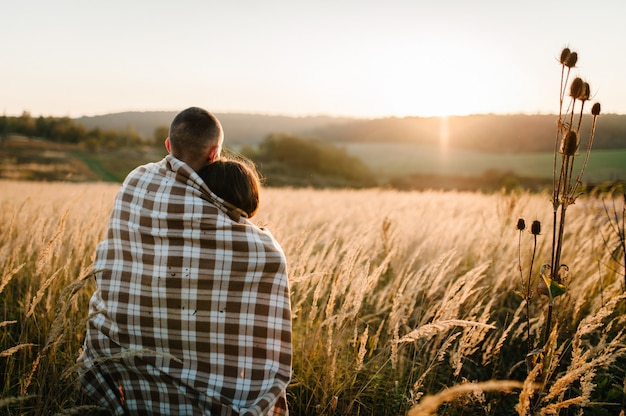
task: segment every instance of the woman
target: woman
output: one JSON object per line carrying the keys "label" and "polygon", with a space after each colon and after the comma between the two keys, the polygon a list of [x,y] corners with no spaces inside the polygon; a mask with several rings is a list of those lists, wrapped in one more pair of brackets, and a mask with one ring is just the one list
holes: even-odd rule
{"label": "woman", "polygon": [[252,218],[256,213],[259,206],[259,198],[260,178],[255,168],[241,161],[232,159],[220,159],[201,169],[198,173],[203,180],[212,192],[222,199],[238,208],[246,218]]}

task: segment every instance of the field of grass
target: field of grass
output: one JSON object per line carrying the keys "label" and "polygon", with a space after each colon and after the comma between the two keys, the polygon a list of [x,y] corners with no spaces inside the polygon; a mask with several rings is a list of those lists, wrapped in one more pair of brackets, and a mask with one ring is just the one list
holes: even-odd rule
{"label": "field of grass", "polygon": [[[403,192],[375,189],[356,191],[264,189],[257,224],[270,228],[288,256],[292,300],[294,336],[294,373],[288,393],[291,415],[549,415],[618,415],[626,410],[626,301],[623,256],[618,249],[618,235],[610,226],[601,198],[580,197],[569,209],[562,260],[570,268],[566,294],[555,299],[555,323],[548,342],[543,344],[547,298],[535,293],[541,263],[549,262],[550,234],[545,231],[538,236],[528,306],[522,291],[529,276],[534,236],[515,227],[519,217],[541,221],[544,231],[549,230],[553,211],[548,195],[439,192]],[[3,375],[0,402],[0,415],[98,414],[75,387],[74,362],[82,345],[89,296],[95,287],[90,279],[82,279],[89,271],[97,243],[102,239],[118,184],[69,184],[1,181],[0,200],[0,371]],[[622,197],[608,208],[623,220]]]}
{"label": "field of grass", "polygon": [[0,143],[0,179],[23,180],[62,181],[80,182],[91,181],[122,182],[126,175],[138,165],[161,159],[165,154],[164,148],[160,149],[147,147],[142,149],[121,149],[90,151],[83,146],[77,144],[63,143],[56,143],[51,141],[20,136],[13,136]]}
{"label": "field of grass", "polygon": [[[520,176],[542,178],[552,178],[552,170],[554,154],[550,152],[538,153],[494,153],[456,149],[447,149],[419,144],[401,143],[349,143],[342,145],[348,153],[361,159],[372,169],[384,176],[393,176],[417,173],[424,174],[479,176],[489,170],[510,171]],[[626,179],[626,148],[616,150],[594,150],[585,174],[585,180],[596,182],[613,181]],[[582,158],[578,158],[576,167],[582,163]]]}
{"label": "field of grass", "polygon": [[[529,182],[535,182],[534,189],[539,189],[546,179],[552,179],[553,154],[549,153],[518,153],[502,154],[454,149],[443,151],[439,147],[402,143],[350,143],[342,145],[350,155],[358,157],[371,169],[379,185],[411,184],[415,181],[414,174],[443,178],[443,182],[435,183],[427,179],[423,180],[435,189],[490,190],[505,187],[502,183],[491,184],[487,178],[497,177],[499,173],[504,174],[512,173],[518,182],[520,176],[530,179],[523,187],[530,187]],[[57,143],[15,136],[0,145],[0,179],[62,181],[92,181],[121,182],[132,169],[141,164],[161,159],[166,154],[163,148],[124,149],[89,151],[78,145]],[[595,150],[585,174],[585,182],[595,184],[626,180],[626,150]],[[294,172],[285,173],[271,172],[271,181],[299,187],[304,183],[316,183],[314,179],[316,174],[308,173],[304,179],[294,177]],[[320,178],[317,183],[341,183],[335,179]],[[580,166],[583,158],[577,158],[576,167]],[[467,185],[468,181],[475,185]]]}

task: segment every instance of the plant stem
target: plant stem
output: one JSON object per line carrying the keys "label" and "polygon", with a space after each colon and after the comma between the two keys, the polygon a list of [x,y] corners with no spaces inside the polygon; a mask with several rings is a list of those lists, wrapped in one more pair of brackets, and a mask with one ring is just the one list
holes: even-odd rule
{"label": "plant stem", "polygon": [[553,223],[552,221],[553,226],[552,231],[552,244],[551,263],[551,267],[553,271],[555,267],[556,243],[556,239],[557,219],[557,206],[555,205],[553,212]]}
{"label": "plant stem", "polygon": [[551,330],[551,323],[552,317],[553,303],[552,298],[549,304],[548,303],[548,308],[544,338],[544,346],[548,344],[549,339]]}
{"label": "plant stem", "polygon": [[561,207],[558,236],[557,241],[557,245],[554,263],[552,270],[552,279],[560,283],[560,279],[558,275],[558,269],[560,262],[564,235],[565,221],[565,216],[567,208],[567,204],[563,204]]}
{"label": "plant stem", "polygon": [[531,283],[531,279],[534,261],[536,253],[537,243],[537,235],[533,235],[534,241],[533,249],[528,277],[528,281],[526,287],[527,291],[526,296],[526,305],[527,327],[527,339],[528,355],[532,352],[534,348],[531,338],[530,327],[530,311],[531,295],[530,291]]}

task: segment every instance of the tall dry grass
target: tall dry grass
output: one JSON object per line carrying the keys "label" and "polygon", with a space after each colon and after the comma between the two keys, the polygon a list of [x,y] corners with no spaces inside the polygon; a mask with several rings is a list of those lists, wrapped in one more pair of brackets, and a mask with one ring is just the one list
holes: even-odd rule
{"label": "tall dry grass", "polygon": [[100,238],[110,210],[114,188],[100,185],[66,185],[39,183],[0,182],[0,306],[3,314],[0,320],[0,366],[4,375],[0,411],[9,414],[46,414],[73,405],[76,397],[71,375],[65,372],[70,368],[82,343],[89,290],[93,289],[92,282],[80,278],[87,275],[91,265],[95,246]]}
{"label": "tall dry grass", "polygon": [[[526,367],[527,337],[541,338],[546,299],[533,298],[529,333],[525,321],[525,302],[518,267],[518,254],[526,265],[532,251],[532,237],[524,233],[519,252],[516,221],[520,217],[548,220],[551,216],[550,195],[423,192],[405,193],[388,190],[332,191],[265,189],[256,223],[270,228],[288,255],[292,296],[294,336],[294,376],[288,392],[293,415],[368,415],[427,414],[617,414],[626,407],[624,311],[626,303],[623,280],[604,241],[614,239],[600,199],[579,198],[569,211],[562,255],[572,271],[567,293],[557,299],[552,336],[550,368]],[[82,343],[89,296],[94,286],[88,274],[97,243],[103,236],[117,186],[98,184],[83,185],[0,182],[0,304],[3,314],[0,324],[0,365],[4,375],[0,405],[1,414],[89,414],[91,408],[75,387],[74,363]],[[550,259],[550,239],[540,234],[536,254],[538,259]],[[547,375],[540,389],[536,374]]]}

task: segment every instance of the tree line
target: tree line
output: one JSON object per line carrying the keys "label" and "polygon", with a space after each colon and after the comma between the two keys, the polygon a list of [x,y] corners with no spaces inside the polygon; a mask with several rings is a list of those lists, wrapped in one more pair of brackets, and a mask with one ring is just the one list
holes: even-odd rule
{"label": "tree line", "polygon": [[105,130],[98,128],[89,129],[74,122],[70,117],[33,117],[27,112],[23,112],[19,117],[5,116],[0,117],[0,133],[3,139],[11,135],[20,135],[39,138],[59,143],[79,144],[88,150],[112,150],[122,148],[136,148],[146,144],[146,140],[131,127],[124,130]]}
{"label": "tree line", "polygon": [[[361,160],[348,154],[346,150],[321,140],[301,138],[290,134],[269,134],[257,145],[245,145],[240,149],[239,154],[253,161],[268,186],[354,187],[376,186],[375,176]],[[165,126],[155,127],[152,139],[140,135],[132,128],[121,130],[103,130],[99,128],[89,129],[67,117],[59,118],[41,116],[36,118],[26,112],[17,118],[4,116],[0,118],[0,133],[4,139],[10,135],[19,135],[38,138],[57,143],[64,143],[78,145],[88,152],[107,152],[122,149],[136,149],[140,151],[149,147],[163,148],[165,139],[169,133],[169,128]],[[115,171],[110,173],[118,177],[124,177],[128,172]],[[226,152],[233,154],[238,153],[225,148]],[[116,159],[124,159],[125,155],[121,154]],[[132,161],[137,162],[135,153]]]}
{"label": "tree line", "polygon": [[375,176],[366,164],[358,158],[348,154],[346,150],[317,139],[307,139],[284,133],[268,135],[258,146],[245,145],[241,148],[240,153],[255,162],[267,185],[272,186],[301,186],[324,187],[362,187],[373,186],[377,184]]}

